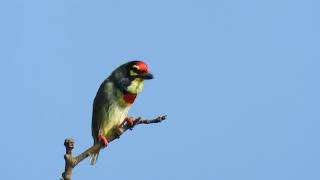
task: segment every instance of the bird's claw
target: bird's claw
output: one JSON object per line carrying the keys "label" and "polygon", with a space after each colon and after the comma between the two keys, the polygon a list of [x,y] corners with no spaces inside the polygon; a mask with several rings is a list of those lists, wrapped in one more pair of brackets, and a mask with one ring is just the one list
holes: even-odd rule
{"label": "bird's claw", "polygon": [[125,118],[126,123],[131,127],[134,126],[135,122],[135,118],[130,117],[126,117],[128,118]]}
{"label": "bird's claw", "polygon": [[122,123],[121,123],[120,127],[123,127],[124,125],[128,125],[130,130],[132,130],[132,129],[135,125],[137,121],[136,118],[130,117],[126,117]]}
{"label": "bird's claw", "polygon": [[104,147],[106,147],[109,143],[107,139],[104,135],[100,133],[98,136],[99,141],[101,142]]}

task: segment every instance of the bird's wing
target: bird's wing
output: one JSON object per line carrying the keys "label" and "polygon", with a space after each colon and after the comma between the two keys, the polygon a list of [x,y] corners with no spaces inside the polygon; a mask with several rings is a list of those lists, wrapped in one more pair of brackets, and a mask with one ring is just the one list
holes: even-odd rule
{"label": "bird's wing", "polygon": [[92,126],[92,135],[95,143],[96,142],[98,141],[98,136],[101,124],[104,119],[106,111],[110,105],[110,97],[109,93],[105,92],[105,86],[108,81],[108,79],[101,84],[101,85],[98,91],[94,100],[93,107]]}

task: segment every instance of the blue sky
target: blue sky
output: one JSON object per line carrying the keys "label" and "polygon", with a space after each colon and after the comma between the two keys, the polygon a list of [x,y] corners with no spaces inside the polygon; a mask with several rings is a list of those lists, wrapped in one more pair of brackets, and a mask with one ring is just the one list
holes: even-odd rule
{"label": "blue sky", "polygon": [[144,91],[138,98],[130,112],[131,116],[154,117],[161,114],[168,114],[168,121],[156,125],[140,126],[124,135],[101,153],[97,166],[91,167],[87,159],[77,166],[73,175],[73,179],[119,179],[160,180],[164,179],[243,180],[320,180],[320,130],[320,96],[319,73],[320,63],[320,23],[319,2],[314,0],[278,0],[258,1],[248,0],[238,1],[234,0],[216,1],[203,0],[151,1],[144,0],[128,1],[95,1],[67,0],[43,1],[39,0],[19,1],[0,1],[0,47],[1,113],[2,125],[0,129],[2,162],[0,166],[2,179],[58,179],[64,167],[63,155],[64,151],[63,142],[66,137],[76,138],[75,155],[92,145],[90,125],[91,121],[92,102],[98,87],[114,68],[127,61],[137,59],[146,61],[156,78],[146,83]]}

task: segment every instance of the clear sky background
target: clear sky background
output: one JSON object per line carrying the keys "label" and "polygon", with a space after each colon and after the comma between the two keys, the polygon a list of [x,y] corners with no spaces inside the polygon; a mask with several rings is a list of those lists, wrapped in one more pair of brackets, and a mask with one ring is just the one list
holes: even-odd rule
{"label": "clear sky background", "polygon": [[0,38],[1,124],[0,128],[1,146],[0,179],[58,179],[64,167],[64,149],[63,142],[66,137],[76,138],[75,155],[92,145],[91,132],[92,102],[100,83],[119,65],[130,60],[139,59],[146,61],[155,76],[154,80],[146,82],[144,90],[130,111],[130,115],[149,118],[168,113],[168,121],[156,125],[140,126],[123,135],[121,139],[110,144],[109,148],[102,151],[95,167],[90,166],[87,159],[74,169],[73,180],[106,179],[162,180],[166,179],[203,180],[320,180],[320,98],[319,93],[320,61],[320,2],[315,0],[268,0],[264,1],[244,0],[240,1],[232,0],[215,1],[211,0],[112,1],[100,0],[89,1],[77,0],[63,0],[47,1],[39,0],[17,1],[0,1]]}

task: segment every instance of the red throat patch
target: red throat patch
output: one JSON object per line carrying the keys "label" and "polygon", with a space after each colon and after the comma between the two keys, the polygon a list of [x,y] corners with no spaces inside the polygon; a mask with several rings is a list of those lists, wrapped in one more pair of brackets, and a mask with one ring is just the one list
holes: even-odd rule
{"label": "red throat patch", "polygon": [[129,104],[133,104],[136,98],[137,94],[128,93],[124,95],[123,98],[124,101]]}
{"label": "red throat patch", "polygon": [[144,72],[148,72],[148,67],[144,62],[140,61],[139,61],[134,65],[137,65],[138,66],[140,71]]}

